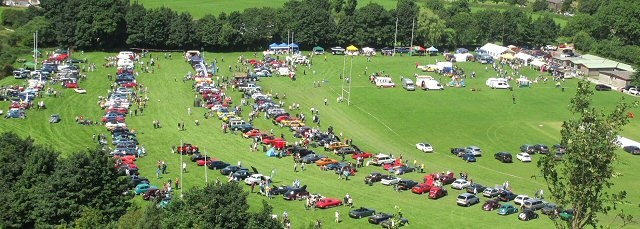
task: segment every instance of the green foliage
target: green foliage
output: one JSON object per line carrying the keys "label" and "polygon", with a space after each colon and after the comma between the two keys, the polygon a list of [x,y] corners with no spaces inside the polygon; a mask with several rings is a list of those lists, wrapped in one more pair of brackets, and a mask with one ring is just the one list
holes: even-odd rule
{"label": "green foliage", "polygon": [[535,1],[531,3],[532,10],[535,12],[543,11],[547,10],[548,6],[548,4],[546,0],[535,0]]}
{"label": "green foliage", "polygon": [[583,228],[588,225],[595,227],[598,223],[598,214],[602,213],[606,214],[624,199],[626,195],[624,191],[612,194],[608,191],[612,184],[611,180],[614,175],[614,164],[617,157],[614,151],[618,148],[617,137],[619,132],[629,121],[627,111],[632,107],[623,101],[618,102],[614,110],[607,115],[592,105],[591,97],[593,93],[590,82],[584,81],[578,82],[577,92],[571,101],[570,111],[577,115],[575,119],[568,120],[563,123],[561,131],[561,144],[566,145],[566,151],[560,160],[556,160],[555,154],[551,153],[543,157],[538,161],[538,165],[554,200],[561,206],[574,209],[575,213],[573,219],[566,223],[560,219],[556,221],[556,227]]}
{"label": "green foliage", "polygon": [[[580,0],[577,8],[578,12],[584,13],[587,14],[594,14],[598,11],[600,7],[608,4],[610,0]],[[618,0],[611,0],[614,1],[620,1]]]}
{"label": "green foliage", "polygon": [[150,207],[145,214],[147,219],[159,219],[163,214],[162,223],[163,228],[274,228],[281,228],[282,226],[279,222],[271,218],[272,207],[265,202],[261,211],[257,213],[251,214],[248,211],[249,206],[247,200],[248,193],[244,191],[237,183],[226,183],[219,185],[215,185],[211,184],[204,187],[192,189],[185,193],[184,199],[176,199],[165,209],[160,210],[153,206]]}
{"label": "green foliage", "polygon": [[33,226],[44,227],[61,224],[73,225],[75,220],[78,226],[87,225],[105,225],[123,215],[128,205],[127,198],[121,194],[126,188],[126,181],[115,175],[110,158],[105,156],[102,151],[93,150],[86,153],[76,153],[67,158],[60,159],[57,153],[49,149],[33,145],[32,139],[21,139],[16,134],[5,133],[0,136],[0,177],[4,190],[0,195],[0,199],[9,207],[0,213],[0,225],[6,228],[33,227]]}
{"label": "green foliage", "polygon": [[444,20],[440,19],[440,17],[431,10],[426,8],[422,8],[419,13],[416,32],[416,36],[418,41],[420,41],[427,46],[437,46],[441,45],[444,35],[444,30],[446,27]]}
{"label": "green foliage", "polygon": [[595,14],[594,13],[595,18],[603,28],[598,31],[606,32],[610,35],[606,39],[619,39],[625,45],[640,45],[640,21],[638,17],[640,14],[640,4],[636,4],[639,2],[628,0],[620,0],[616,1],[612,1],[608,4],[600,6]]}
{"label": "green foliage", "polygon": [[417,20],[419,8],[414,0],[398,0],[395,15],[398,21],[397,39],[398,43],[406,46],[410,45],[412,30],[413,23]]}
{"label": "green foliage", "polygon": [[536,47],[542,46],[546,44],[554,44],[559,34],[560,28],[552,18],[548,14],[538,18],[532,22],[532,32],[531,30],[532,41],[531,43]]}
{"label": "green foliage", "polygon": [[561,6],[561,12],[573,12],[574,8],[573,10],[572,3],[575,1],[571,0],[564,0]]}

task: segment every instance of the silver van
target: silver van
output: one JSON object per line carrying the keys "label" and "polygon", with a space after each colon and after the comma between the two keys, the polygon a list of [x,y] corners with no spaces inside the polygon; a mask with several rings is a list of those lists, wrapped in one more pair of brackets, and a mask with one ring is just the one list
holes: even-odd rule
{"label": "silver van", "polygon": [[540,199],[533,198],[525,201],[524,202],[524,209],[529,209],[535,211],[543,208],[546,204],[546,202]]}
{"label": "silver van", "polygon": [[407,78],[402,78],[402,84],[403,88],[407,90],[408,91],[413,91],[415,90],[415,86],[413,81],[411,79]]}

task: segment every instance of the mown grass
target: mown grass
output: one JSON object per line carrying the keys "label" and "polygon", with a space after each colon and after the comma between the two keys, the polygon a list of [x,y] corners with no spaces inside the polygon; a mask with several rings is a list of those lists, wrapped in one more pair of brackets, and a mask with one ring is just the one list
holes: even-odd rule
{"label": "mown grass", "polygon": [[[384,71],[399,82],[400,76],[410,77],[416,72],[415,63],[434,63],[436,58],[442,61],[442,57],[376,57],[369,63],[362,57],[354,57],[351,69],[351,57],[346,59],[346,76],[352,75],[351,104],[337,104],[336,99],[340,93],[342,82],[339,78],[345,59],[341,56],[328,56],[326,61],[321,57],[314,57],[312,70],[298,69],[298,80],[292,81],[283,77],[264,78],[260,83],[266,90],[287,95],[286,104],[299,103],[303,113],[310,117],[309,111],[311,107],[319,109],[323,129],[332,126],[364,150],[401,155],[411,163],[414,159],[424,164],[428,173],[442,171],[467,172],[474,181],[489,186],[509,181],[516,193],[533,195],[535,190],[545,187],[534,162],[529,164],[520,163],[502,164],[492,158],[497,151],[508,151],[515,155],[520,145],[526,143],[544,143],[550,145],[558,142],[561,122],[572,117],[566,108],[575,91],[575,79],[565,82],[566,92],[553,87],[552,83],[536,84],[533,88],[509,90],[492,90],[484,86],[484,80],[495,74],[477,63],[459,63],[468,73],[476,71],[477,79],[467,79],[467,88],[448,88],[443,91],[421,91],[407,92],[400,88],[376,89],[369,82],[363,71]],[[377,167],[362,168],[350,181],[338,180],[334,173],[319,171],[315,165],[307,166],[307,171],[294,173],[292,158],[268,158],[261,152],[249,152],[251,141],[232,134],[222,134],[219,119],[203,119],[204,109],[193,108],[193,114],[187,115],[187,108],[192,106],[194,95],[190,83],[179,80],[192,69],[174,52],[172,60],[166,60],[158,53],[153,53],[161,67],[153,74],[142,74],[137,80],[148,88],[150,101],[142,115],[127,118],[127,123],[139,132],[139,141],[146,147],[148,155],[137,162],[143,176],[150,177],[155,185],[161,185],[164,180],[179,178],[180,156],[171,153],[171,147],[185,141],[199,146],[210,155],[233,164],[241,161],[243,165],[256,167],[260,172],[269,174],[272,169],[276,170],[274,185],[290,185],[296,178],[312,192],[339,198],[348,193],[353,196],[355,205],[371,207],[384,212],[393,212],[395,204],[400,206],[414,228],[430,228],[435,226],[466,228],[494,227],[498,225],[516,225],[523,228],[549,228],[553,223],[545,217],[529,222],[519,222],[514,215],[503,217],[493,212],[480,211],[480,206],[462,208],[455,205],[455,197],[460,191],[450,190],[450,195],[439,200],[432,200],[407,192],[396,193],[391,188],[377,184],[371,187],[363,184],[362,178],[371,171],[383,171]],[[98,96],[106,94],[109,84],[106,75],[114,73],[115,69],[98,67],[97,71],[88,73],[88,80],[79,84],[89,92],[85,95],[76,94],[57,85],[52,87],[63,91],[63,98],[42,98],[50,108],[44,111],[28,111],[26,120],[0,119],[0,130],[16,132],[23,136],[31,136],[37,142],[67,153],[95,146],[90,140],[93,133],[107,133],[102,126],[82,126],[74,123],[73,118],[79,115],[96,120],[103,114],[96,104]],[[338,225],[332,222],[335,209],[310,212],[303,209],[304,202],[288,202],[277,196],[268,202],[275,207],[274,213],[290,212],[293,228],[303,227],[320,218],[328,228],[375,227],[362,220],[347,219],[347,207],[337,207],[345,220]],[[616,169],[622,175],[614,179],[616,191],[640,185],[633,175],[639,172],[637,158],[621,151]],[[448,148],[478,144],[485,154],[477,163],[469,164],[450,154]],[[203,185],[205,181],[205,169],[188,161],[188,171],[181,180],[187,189]],[[609,110],[622,96],[629,102],[637,99],[614,92],[596,92],[593,105]],[[205,53],[208,59],[217,58],[223,76],[229,75],[228,66],[236,64],[236,58],[247,53]],[[289,140],[293,140],[289,131],[273,126],[270,121],[260,117],[254,124],[264,130],[274,129],[276,135],[285,134]],[[633,119],[622,135],[632,139],[640,140],[639,122]],[[632,203],[623,207],[628,213],[638,214],[637,204],[640,194],[629,191],[628,198]],[[414,143],[425,141],[435,145],[436,153],[425,154],[415,150]],[[158,160],[164,160],[169,166],[169,173],[155,179],[155,165]],[[86,57],[100,66],[107,53],[85,53]],[[61,113],[64,122],[57,124],[47,124],[48,116],[53,113]],[[258,209],[264,197],[253,194],[249,199],[252,209]],[[218,178],[225,183],[225,178],[216,171],[208,170],[208,183]],[[403,174],[404,178],[421,181],[424,174]],[[156,119],[162,121],[163,129],[153,129],[151,122]],[[185,121],[187,131],[178,131],[177,122]],[[4,85],[23,82],[5,78],[0,85]],[[321,88],[313,88],[313,81],[326,81]],[[524,74],[531,77],[539,75],[535,71],[527,69]],[[239,92],[228,92],[235,100],[239,102]],[[8,102],[0,102],[0,108],[6,109]],[[329,106],[324,106],[322,100],[326,97],[329,101]],[[607,216],[602,222],[610,222],[614,218]],[[196,119],[200,120],[200,126],[193,125]],[[512,104],[512,92],[516,99],[516,104]],[[84,58],[77,52],[75,58]],[[470,91],[478,87],[482,91]]]}
{"label": "mown grass", "polygon": [[[195,18],[200,18],[207,14],[211,14],[217,16],[222,12],[229,13],[236,11],[240,12],[247,8],[255,8],[270,7],[281,8],[287,0],[260,1],[250,0],[234,0],[236,1],[226,0],[211,1],[209,0],[181,0],[167,1],[145,0],[131,0],[132,3],[137,2],[149,8],[167,7],[180,12],[188,12]],[[357,7],[361,7],[371,2],[379,4],[388,9],[395,8],[396,6],[396,1],[392,0],[360,0]]]}

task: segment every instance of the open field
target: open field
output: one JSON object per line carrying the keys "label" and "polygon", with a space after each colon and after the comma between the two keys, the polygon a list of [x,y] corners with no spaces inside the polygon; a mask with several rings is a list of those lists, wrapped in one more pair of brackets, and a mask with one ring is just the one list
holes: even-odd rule
{"label": "open field", "polygon": [[[277,7],[278,8],[282,7],[287,0],[258,1],[254,0],[219,0],[215,1],[207,0],[180,0],[168,1],[146,0],[131,0],[131,2],[138,2],[148,8],[158,8],[164,6],[180,12],[189,12],[195,18],[200,18],[207,14],[218,16],[221,12],[230,13],[234,11],[242,11],[247,8]],[[358,6],[358,7],[362,7],[370,2],[379,4],[388,9],[395,8],[397,2],[393,0],[360,0]]]}
{"label": "open field", "polygon": [[[466,80],[467,88],[448,88],[443,91],[405,91],[401,88],[377,89],[370,84],[363,71],[383,71],[399,83],[400,75],[408,77],[417,72],[414,63],[428,64],[444,57],[375,57],[370,63],[363,57],[346,58],[328,55],[326,62],[321,56],[314,58],[312,70],[298,69],[298,81],[292,81],[284,77],[263,78],[260,83],[266,90],[287,95],[286,104],[299,103],[303,112],[309,117],[309,107],[319,108],[323,128],[332,126],[364,150],[374,153],[379,152],[401,155],[410,162],[424,163],[427,173],[446,171],[467,172],[473,181],[490,187],[508,180],[516,193],[533,195],[535,190],[545,187],[543,179],[537,178],[536,155],[533,163],[524,164],[516,160],[511,164],[503,164],[492,158],[497,151],[510,151],[514,156],[520,145],[526,143],[543,143],[549,145],[559,142],[560,123],[572,116],[566,108],[575,91],[575,78],[564,83],[566,93],[554,88],[552,83],[538,84],[528,89],[513,89],[518,103],[512,104],[510,90],[490,90],[484,84],[485,79],[495,74],[478,63],[458,63],[468,73],[476,71],[478,78]],[[529,222],[520,222],[515,215],[503,216],[480,210],[479,204],[465,209],[455,205],[455,196],[462,191],[449,189],[450,195],[438,200],[430,200],[424,195],[419,196],[407,191],[398,193],[378,183],[372,186],[365,185],[361,179],[372,171],[384,172],[378,167],[364,167],[349,181],[340,180],[331,172],[320,172],[315,165],[307,165],[307,171],[293,173],[293,162],[290,157],[279,159],[265,157],[263,152],[249,152],[250,141],[234,134],[222,134],[219,119],[203,119],[204,109],[195,107],[192,115],[187,115],[187,108],[192,105],[194,96],[190,82],[183,83],[180,78],[192,69],[174,52],[174,60],[165,60],[158,53],[160,68],[153,74],[142,74],[137,80],[148,88],[150,101],[143,115],[127,118],[127,124],[140,132],[137,139],[146,147],[148,156],[137,161],[143,176],[149,177],[156,186],[170,178],[174,180],[179,176],[180,156],[171,153],[171,146],[186,142],[197,145],[210,155],[233,164],[240,160],[244,166],[252,166],[267,174],[275,168],[274,185],[290,185],[293,180],[300,179],[302,185],[307,185],[310,192],[340,198],[349,193],[354,199],[354,205],[370,207],[379,211],[393,213],[394,205],[401,206],[405,218],[410,219],[410,228],[433,228],[434,222],[443,227],[470,228],[496,227],[496,225],[516,225],[520,228],[551,228],[552,222],[545,217]],[[43,98],[49,108],[44,111],[28,111],[26,120],[0,119],[0,131],[15,131],[22,136],[31,136],[38,143],[45,144],[64,152],[76,151],[96,145],[90,141],[93,133],[108,133],[102,126],[82,126],[74,123],[73,118],[80,115],[93,120],[98,120],[103,112],[96,104],[97,97],[106,95],[110,82],[105,75],[114,73],[115,69],[98,67],[97,71],[88,73],[88,81],[80,81],[80,86],[88,90],[87,95],[78,95],[57,85],[52,87],[64,91],[61,98]],[[317,218],[322,220],[326,228],[377,228],[364,220],[347,219],[348,207],[338,207],[344,219],[338,226],[333,221],[334,209],[311,212],[304,211],[304,202],[287,202],[279,196],[268,202],[275,207],[274,214],[288,211],[294,228],[305,226]],[[616,168],[622,175],[615,179],[615,190],[627,189],[631,204],[624,206],[626,212],[637,216],[640,212],[637,207],[640,194],[629,189],[640,185],[634,175],[640,172],[638,158],[619,150],[620,159]],[[480,145],[485,155],[470,165],[449,153],[449,147]],[[188,161],[188,171],[180,181],[188,188],[205,184],[205,169]],[[597,92],[593,102],[598,106],[608,110],[622,97],[631,102],[638,99],[615,92]],[[335,103],[340,92],[343,61],[347,62],[345,76],[352,75],[351,105]],[[242,53],[205,53],[208,62],[216,56],[222,75],[229,75],[228,69]],[[263,130],[274,129],[275,134],[285,133],[288,139],[292,139],[290,132],[274,126],[270,121],[259,118],[254,124]],[[640,141],[640,122],[634,118],[622,135]],[[100,66],[107,53],[76,53],[74,57],[80,59],[86,57]],[[424,140],[434,145],[437,153],[425,154],[416,150],[414,144]],[[155,165],[158,160],[165,160],[169,167],[169,173],[155,180]],[[62,123],[50,125],[46,122],[51,113],[60,113],[63,119]],[[260,208],[261,195],[250,195],[249,201],[253,209]],[[226,179],[216,171],[208,170],[208,182]],[[424,174],[412,173],[401,177],[421,181]],[[23,83],[14,79],[0,80],[0,85]],[[164,128],[152,129],[153,119],[160,120]],[[187,131],[178,131],[175,124],[185,121]],[[322,87],[314,89],[312,81],[325,80]],[[235,102],[239,102],[239,92],[230,92]],[[526,70],[524,74],[531,77],[536,76],[537,72]],[[600,222],[610,223],[614,218],[606,216]],[[0,109],[8,108],[8,102],[0,102]],[[322,104],[325,97],[330,101],[327,107]],[[201,120],[200,127],[193,124],[195,119]],[[469,88],[479,88],[483,90],[472,92]],[[139,198],[135,198],[136,203],[145,204]],[[319,147],[315,152],[326,153]]]}

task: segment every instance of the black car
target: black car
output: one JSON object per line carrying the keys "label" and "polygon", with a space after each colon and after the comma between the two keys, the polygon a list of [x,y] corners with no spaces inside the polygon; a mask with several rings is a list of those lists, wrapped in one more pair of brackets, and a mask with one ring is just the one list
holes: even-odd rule
{"label": "black car", "polygon": [[225,168],[231,164],[221,161],[212,161],[207,165],[209,169],[217,170]]}
{"label": "black car", "polygon": [[349,212],[349,216],[352,218],[358,219],[371,216],[375,214],[375,210],[373,209],[361,207],[360,208],[352,210]]}
{"label": "black car", "polygon": [[273,185],[275,186],[270,190],[271,195],[283,195],[287,192],[292,189],[292,187],[283,185],[284,186],[277,186]]}
{"label": "black car", "polygon": [[398,185],[398,189],[403,190],[409,190],[411,189],[418,184],[418,182],[411,180],[406,180],[402,179],[404,180],[400,180],[397,185]]}
{"label": "black car", "polygon": [[242,181],[246,178],[250,176],[252,173],[247,170],[242,170],[242,169],[235,172],[231,175],[233,180],[238,181]]}
{"label": "black car", "polygon": [[538,214],[535,212],[531,210],[526,209],[518,215],[518,218],[523,221],[527,221],[538,218]]}
{"label": "black car", "polygon": [[232,165],[230,165],[220,170],[220,173],[223,175],[228,175],[236,172],[240,170],[244,170],[249,171],[247,170],[249,169],[238,166]]}
{"label": "black car", "polygon": [[520,151],[523,152],[530,154],[535,154],[535,150],[536,151],[534,146],[533,145],[525,144],[520,146]]}
{"label": "black car", "polygon": [[352,147],[343,147],[339,149],[338,149],[336,153],[338,155],[352,154],[356,152],[356,151],[357,150]]}
{"label": "black car", "polygon": [[388,219],[392,218],[392,216],[391,214],[383,213],[378,213],[374,215],[373,215],[368,218],[368,221],[373,224],[379,224],[384,221]]}
{"label": "black car", "polygon": [[556,211],[560,212],[562,209],[561,207],[556,205],[556,204],[551,203],[547,203],[542,209],[541,207],[541,212],[546,215],[553,215],[555,211]]}
{"label": "black car", "polygon": [[314,154],[314,151],[303,147],[297,146],[289,146],[291,147],[287,147],[286,151],[288,155],[292,155],[296,154],[296,153],[300,155],[300,157],[304,157],[311,154]]}
{"label": "black car", "polygon": [[391,219],[386,220],[380,223],[380,225],[384,228],[395,228],[405,226],[403,225],[408,224],[408,219],[404,218],[401,218],[400,220],[396,222],[397,224],[398,225],[393,225],[393,223]]}
{"label": "black car", "polygon": [[502,190],[499,195],[498,198],[499,196],[500,201],[506,202],[513,201],[516,197],[517,195],[511,192],[506,190]]}
{"label": "black car", "polygon": [[536,152],[541,154],[545,154],[549,152],[549,147],[543,144],[537,144],[533,146],[535,147],[534,148]]}
{"label": "black car", "polygon": [[640,155],[640,147],[636,146],[625,146],[623,147],[624,151],[625,151],[632,154],[633,155]]}
{"label": "black car", "polygon": [[211,157],[203,155],[199,153],[197,153],[191,156],[191,161],[194,162],[198,161],[199,160],[207,160]]}
{"label": "black car", "polygon": [[473,183],[465,189],[469,193],[476,194],[483,193],[486,188],[486,187],[478,183]]}
{"label": "black car", "polygon": [[504,163],[511,163],[512,161],[512,155],[510,153],[506,152],[499,152],[494,155],[494,156],[496,159]]}
{"label": "black car", "polygon": [[309,193],[306,189],[307,186],[305,185],[299,188],[292,188],[283,194],[283,199],[288,200],[294,200],[303,199],[309,197],[310,194]]}
{"label": "black car", "polygon": [[454,155],[458,156],[459,157],[463,156],[465,152],[465,148],[451,148],[450,152]]}
{"label": "black car", "polygon": [[370,184],[381,181],[381,179],[386,175],[382,175],[382,174],[377,172],[373,172],[365,177],[364,180],[365,184]]}
{"label": "black car", "polygon": [[130,188],[134,188],[139,184],[144,183],[148,184],[150,183],[148,179],[144,177],[136,176],[132,176],[131,183],[130,181],[129,186]]}
{"label": "black car", "polygon": [[307,164],[314,163],[316,161],[321,159],[322,158],[326,158],[326,156],[322,155],[320,155],[312,153],[313,154],[309,154],[303,157],[302,158],[302,162]]}
{"label": "black car", "polygon": [[613,89],[610,86],[602,84],[598,84],[595,86],[595,90],[598,91],[610,91]]}

